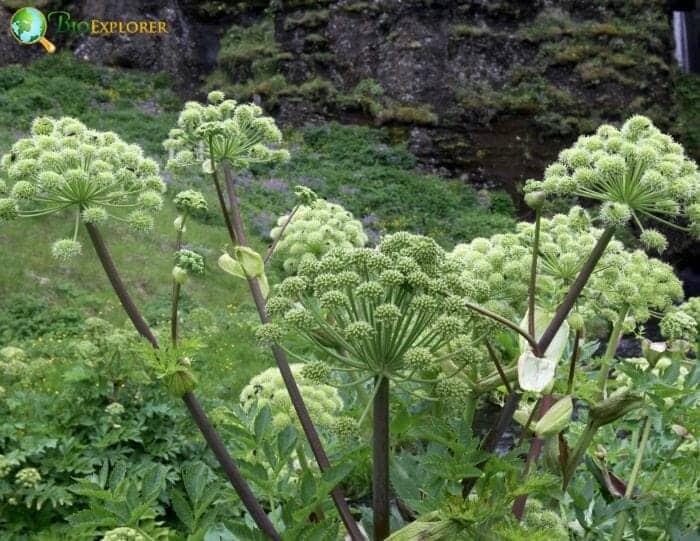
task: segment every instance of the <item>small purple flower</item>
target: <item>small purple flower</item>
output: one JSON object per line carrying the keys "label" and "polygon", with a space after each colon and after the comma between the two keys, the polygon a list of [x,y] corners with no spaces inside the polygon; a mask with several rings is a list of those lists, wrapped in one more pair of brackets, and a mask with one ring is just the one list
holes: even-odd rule
{"label": "small purple flower", "polygon": [[380,221],[378,217],[376,215],[372,214],[368,214],[364,216],[363,216],[361,220],[363,226],[370,226],[376,224]]}
{"label": "small purple flower", "polygon": [[268,237],[270,231],[275,222],[275,217],[270,213],[264,211],[254,215],[252,222],[254,228],[261,236]]}

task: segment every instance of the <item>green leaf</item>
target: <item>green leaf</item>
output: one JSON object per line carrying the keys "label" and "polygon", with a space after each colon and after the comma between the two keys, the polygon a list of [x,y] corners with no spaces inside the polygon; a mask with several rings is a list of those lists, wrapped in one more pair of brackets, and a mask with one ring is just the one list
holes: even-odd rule
{"label": "green leaf", "polygon": [[196,507],[202,499],[209,475],[209,469],[203,462],[198,462],[184,467],[182,473],[183,484],[190,499]]}
{"label": "green leaf", "polygon": [[194,519],[193,512],[191,507],[180,490],[174,489],[170,494],[170,499],[173,509],[178,517],[185,525],[190,533],[194,530]]}
{"label": "green leaf", "polygon": [[94,508],[85,509],[72,514],[67,517],[68,522],[74,526],[87,527],[98,527],[103,526],[107,527],[112,526],[115,522],[115,516],[103,509]]}
{"label": "green leaf", "polygon": [[233,533],[225,526],[220,523],[208,529],[204,536],[203,541],[237,541],[242,538],[235,537]]}
{"label": "green leaf", "polygon": [[115,464],[115,465],[110,476],[109,483],[109,488],[112,490],[116,490],[117,487],[124,478],[126,471],[126,464],[123,462],[119,462]]}
{"label": "green leaf", "polygon": [[164,466],[157,464],[147,469],[142,480],[142,491],[145,501],[151,502],[156,500],[165,486],[166,478],[166,469]]}
{"label": "green leaf", "polygon": [[254,424],[254,431],[257,443],[259,444],[265,436],[271,423],[272,416],[270,408],[266,405],[259,411],[255,419]]}
{"label": "green leaf", "polygon": [[289,457],[296,445],[297,439],[297,433],[296,428],[292,425],[288,425],[278,436],[277,441],[280,460],[285,461]]}

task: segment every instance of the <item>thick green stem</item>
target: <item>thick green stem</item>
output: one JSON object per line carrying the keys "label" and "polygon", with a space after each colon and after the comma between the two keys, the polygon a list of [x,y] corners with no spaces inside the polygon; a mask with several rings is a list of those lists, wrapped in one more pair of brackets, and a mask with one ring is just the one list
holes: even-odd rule
{"label": "thick green stem", "polygon": [[607,381],[611,364],[616,352],[623,325],[628,313],[628,306],[619,312],[618,318],[614,323],[603,358],[601,360],[601,365],[598,380],[598,400],[604,399]]}
{"label": "thick green stem", "polygon": [[604,230],[583,266],[577,277],[572,285],[569,289],[564,299],[557,309],[550,323],[542,335],[539,341],[539,351],[546,351],[580,295],[613,236],[614,232],[614,228],[609,227]]}
{"label": "thick green stem", "polygon": [[[633,493],[640,471],[644,453],[646,448],[650,433],[652,424],[651,420],[647,416],[645,423],[632,471],[630,475],[624,497],[629,500]],[[623,537],[629,516],[629,512],[626,508],[618,515],[614,531],[612,536],[611,541],[620,541]]]}
{"label": "thick green stem", "polygon": [[474,419],[478,398],[474,392],[470,392],[466,399],[466,400],[463,412],[463,419],[465,423],[468,427],[472,427]]}
{"label": "thick green stem", "polygon": [[[503,384],[503,375],[498,371],[483,378],[474,387],[474,392],[479,395],[489,392],[497,388]],[[514,381],[517,377],[517,365],[514,365],[507,368],[503,369],[503,374],[505,374],[507,380],[510,382]]]}
{"label": "thick green stem", "polygon": [[[178,347],[179,333],[179,312],[178,314],[180,295],[180,284],[173,280],[172,304],[171,315],[171,340],[174,347]],[[180,227],[177,232],[176,239],[176,251],[180,251],[182,246],[182,240],[183,230],[187,215],[184,213]]]}
{"label": "thick green stem", "polygon": [[570,456],[564,470],[562,489],[565,491],[575,472],[581,459],[590,445],[599,427],[596,423],[589,421]]}
{"label": "thick green stem", "polygon": [[[247,483],[240,473],[235,463],[227,451],[220,436],[204,412],[194,393],[189,392],[181,396],[191,415],[225,473],[247,509],[258,526],[269,538],[276,541],[281,539]],[[160,349],[157,340],[146,322],[141,315],[123,283],[99,230],[95,225],[85,223],[86,227],[96,252],[106,274],[114,290],[137,331],[149,341],[154,349]]]}
{"label": "thick green stem", "polygon": [[178,331],[179,325],[178,321],[179,319],[178,310],[180,294],[180,284],[174,281],[173,283],[171,319],[171,341],[174,347],[178,347],[179,329]]}
{"label": "thick green stem", "polygon": [[385,540],[390,534],[389,473],[390,440],[389,407],[389,381],[386,377],[378,376],[377,384],[378,390],[373,400],[373,476],[372,485],[373,525],[374,539],[378,541]]}
{"label": "thick green stem", "polygon": [[[277,365],[305,435],[321,471],[327,471],[330,467],[330,463],[317,431],[311,419],[307,408],[291,370],[285,352],[278,346],[274,344],[271,348]],[[230,215],[222,197],[219,202],[230,226],[229,232],[232,243],[248,247],[248,243],[235,189],[233,176],[228,166],[224,165],[225,184],[230,208]],[[365,539],[351,513],[341,488],[337,485],[331,492],[331,496],[347,531],[353,541],[361,541]],[[266,310],[266,301],[257,278],[249,278],[248,282],[251,294],[257,309],[261,322],[265,323],[269,322]],[[216,168],[212,164],[213,174],[216,175]]]}
{"label": "thick green stem", "polygon": [[539,244],[541,224],[541,211],[538,207],[536,211],[536,215],[534,235],[532,251],[532,259],[529,282],[528,295],[528,332],[531,336],[535,337],[535,312],[536,290],[537,264],[539,249]]}

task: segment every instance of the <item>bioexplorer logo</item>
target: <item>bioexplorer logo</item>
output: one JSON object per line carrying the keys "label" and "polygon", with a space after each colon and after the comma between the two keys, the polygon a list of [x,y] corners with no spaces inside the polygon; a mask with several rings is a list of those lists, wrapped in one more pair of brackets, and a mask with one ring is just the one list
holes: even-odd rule
{"label": "bioexplorer logo", "polygon": [[22,45],[41,44],[49,54],[56,51],[55,45],[45,37],[49,24],[53,27],[56,33],[76,33],[93,35],[134,34],[165,34],[169,32],[167,21],[142,20],[136,21],[132,20],[124,21],[95,19],[85,20],[75,20],[68,11],[52,11],[45,16],[41,11],[33,7],[25,7],[16,11],[11,19],[10,26],[11,35]]}

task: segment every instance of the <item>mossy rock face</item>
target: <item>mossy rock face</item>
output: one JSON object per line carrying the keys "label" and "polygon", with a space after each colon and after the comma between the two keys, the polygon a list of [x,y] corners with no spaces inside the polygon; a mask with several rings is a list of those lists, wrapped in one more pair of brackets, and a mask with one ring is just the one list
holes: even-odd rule
{"label": "mossy rock face", "polygon": [[[300,124],[309,119],[328,118],[395,126],[406,134],[412,147],[426,164],[513,189],[529,175],[540,176],[544,165],[578,134],[590,131],[603,121],[618,122],[635,113],[646,113],[663,128],[671,127],[677,99],[689,103],[689,90],[672,95],[675,73],[671,27],[662,0],[607,0],[550,2],[517,0],[483,2],[475,0],[331,0],[320,2],[281,0],[273,3],[270,22],[255,22],[265,28],[257,44],[249,44],[236,52],[235,70],[220,56],[223,71],[242,98],[255,95],[284,122]],[[532,170],[515,169],[510,163],[531,160]],[[678,135],[693,132],[689,120],[678,131]]]}

